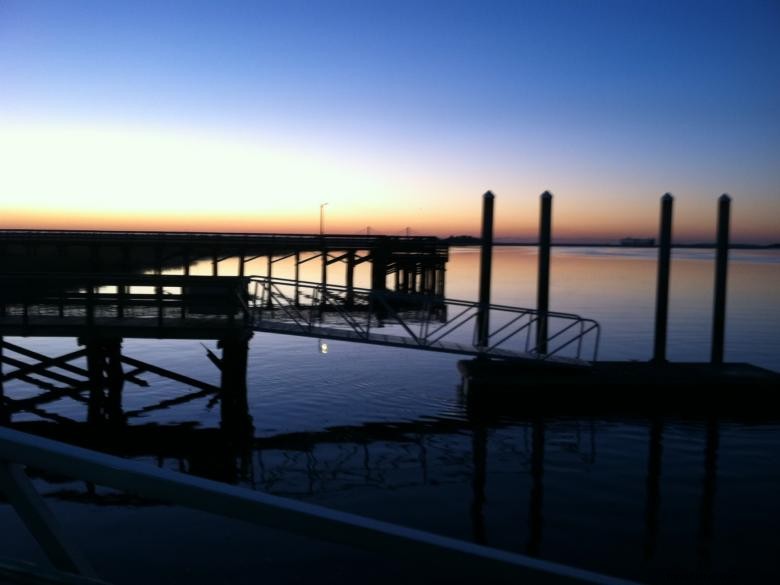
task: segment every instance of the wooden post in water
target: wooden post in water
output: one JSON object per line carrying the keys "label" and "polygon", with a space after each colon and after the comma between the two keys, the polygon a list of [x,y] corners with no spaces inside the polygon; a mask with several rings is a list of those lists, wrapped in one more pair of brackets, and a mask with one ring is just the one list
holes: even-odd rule
{"label": "wooden post in water", "polygon": [[548,190],[540,195],[540,216],[538,262],[537,310],[538,312],[536,349],[539,354],[547,354],[548,319],[547,314],[549,310],[550,249],[551,245],[551,229],[552,195]]}
{"label": "wooden post in water", "polygon": [[346,303],[347,307],[351,308],[354,301],[354,279],[355,257],[356,254],[354,250],[349,250],[347,253],[346,268],[346,285],[347,289],[346,294]]}
{"label": "wooden post in water", "polygon": [[3,338],[4,337],[0,336],[0,424],[8,424],[10,421],[10,416],[7,415],[7,411],[5,405],[5,400],[3,380]]}
{"label": "wooden post in water", "polygon": [[[300,252],[296,250],[294,257],[295,264],[294,275],[295,284],[294,301],[295,307],[299,307],[300,301],[299,289],[300,271]],[[269,291],[270,289],[270,282],[269,284]]]}
{"label": "wooden post in water", "polygon": [[326,302],[327,273],[327,268],[328,256],[327,249],[323,247],[322,253],[321,274],[321,284],[322,288],[321,297],[321,306],[325,306]]}
{"label": "wooden post in water", "polygon": [[666,362],[666,346],[667,334],[670,267],[673,197],[670,193],[666,193],[661,199],[657,284],[654,345],[653,362]]}
{"label": "wooden post in water", "polygon": [[729,238],[730,208],[731,198],[724,193],[718,200],[718,219],[716,253],[715,286],[711,358],[711,364],[722,364],[724,357],[724,341],[727,277]]}
{"label": "wooden post in water", "polygon": [[243,249],[244,248],[242,248],[239,254],[238,276],[242,278],[245,276],[245,253]]}
{"label": "wooden post in water", "polygon": [[476,321],[477,347],[483,349],[488,347],[489,337],[489,321],[491,278],[493,235],[494,194],[488,190],[483,196],[482,230],[481,239],[480,274],[479,289],[479,306]]}

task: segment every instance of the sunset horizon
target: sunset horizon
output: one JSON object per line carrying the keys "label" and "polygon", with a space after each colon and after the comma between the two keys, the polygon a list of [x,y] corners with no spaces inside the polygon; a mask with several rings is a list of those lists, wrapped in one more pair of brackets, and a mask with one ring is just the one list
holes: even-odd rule
{"label": "sunset horizon", "polygon": [[364,6],[232,4],[228,7],[171,5],[135,9],[121,3],[99,9],[88,1],[73,9],[55,4],[32,5],[12,2],[0,6],[0,69],[5,75],[0,98],[0,228],[317,232],[323,202],[327,232],[475,236],[479,233],[481,193],[491,189],[497,196],[496,237],[527,240],[536,238],[539,194],[548,189],[555,195],[553,236],[556,241],[610,241],[626,237],[657,237],[659,198],[668,191],[675,195],[674,242],[713,242],[716,200],[724,192],[733,197],[732,241],[756,245],[780,242],[779,118],[780,80],[772,72],[780,47],[770,23],[778,17],[776,7],[757,3],[751,11],[716,2],[704,12],[689,4],[629,6],[613,2],[592,10],[565,3],[546,5],[495,3],[490,11],[468,4]]}

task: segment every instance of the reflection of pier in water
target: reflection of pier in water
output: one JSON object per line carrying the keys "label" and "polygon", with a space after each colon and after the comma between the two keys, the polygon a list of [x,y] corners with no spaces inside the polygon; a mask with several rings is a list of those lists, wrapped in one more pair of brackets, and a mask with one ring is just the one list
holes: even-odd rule
{"label": "reflection of pier in water", "polygon": [[[221,407],[218,428],[200,428],[196,423],[172,425],[128,424],[140,414],[172,408],[183,402],[211,396],[213,402],[221,398],[220,389],[182,376],[177,380],[194,387],[194,391],[131,411],[118,410],[80,422],[57,417],[34,421],[13,421],[15,413],[25,410],[41,415],[40,404],[62,396],[56,388],[42,391],[38,401],[12,403],[9,423],[14,429],[131,458],[153,458],[161,466],[281,495],[305,497],[364,488],[395,491],[425,486],[470,485],[472,495],[469,507],[460,511],[471,519],[473,541],[490,544],[489,523],[485,520],[490,474],[511,471],[528,477],[526,539],[521,552],[542,556],[545,518],[545,462],[562,451],[584,470],[597,463],[598,428],[593,419],[551,420],[543,414],[531,412],[521,416],[495,418],[470,408],[465,419],[425,419],[416,421],[375,423],[256,438],[245,401]],[[663,424],[660,418],[637,419],[637,423],[648,425],[648,451],[645,483],[644,550],[647,560],[653,558],[657,545],[661,493]],[[713,497],[717,480],[717,452],[719,423],[711,418],[706,428],[697,554],[701,566],[708,565],[714,519]],[[145,505],[142,501],[112,491],[53,478],[46,478],[53,487],[48,493],[49,497],[108,505]],[[181,375],[128,358],[138,369],[125,374],[142,384],[141,369],[174,379]],[[106,402],[84,387],[79,393],[88,412],[100,412]],[[11,380],[23,367],[2,376]],[[44,367],[28,367],[39,376]],[[88,371],[70,372],[83,378]],[[19,349],[6,343],[6,352]]]}

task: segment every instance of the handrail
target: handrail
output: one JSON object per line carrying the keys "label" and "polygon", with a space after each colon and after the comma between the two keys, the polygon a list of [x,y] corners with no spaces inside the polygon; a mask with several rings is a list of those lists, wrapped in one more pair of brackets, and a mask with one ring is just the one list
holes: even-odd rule
{"label": "handrail", "polygon": [[18,474],[20,465],[68,476],[182,506],[297,534],[367,549],[401,558],[424,557],[428,562],[435,560],[454,571],[463,570],[474,571],[481,579],[497,573],[539,583],[559,584],[570,583],[593,583],[607,585],[630,585],[629,581],[489,547],[294,500],[224,484],[69,445],[6,428],[0,428],[0,476],[7,493],[14,492],[12,503],[44,547],[44,551],[59,568],[71,572],[91,573],[89,567],[81,558],[68,559],[69,555],[78,554],[59,528],[40,495],[29,490],[31,484],[25,474]]}
{"label": "handrail", "polygon": [[[470,355],[480,355],[502,359],[534,359],[544,361],[560,361],[561,351],[574,345],[575,360],[581,360],[584,338],[593,339],[592,361],[597,359],[601,326],[595,321],[570,313],[546,311],[500,304],[490,305],[488,311],[507,315],[505,323],[500,323],[488,334],[489,344],[481,348],[473,338],[469,346],[451,341],[455,333],[473,320],[481,309],[478,302],[429,295],[352,287],[339,284],[322,283],[254,275],[248,277],[254,286],[254,329],[347,340],[359,342],[409,346],[424,349]],[[547,334],[548,350],[541,354],[536,347],[529,347],[530,331],[544,317],[548,325]],[[404,336],[391,336],[369,333],[374,322],[379,325],[399,325]],[[282,291],[286,288],[309,291],[310,304],[295,303]],[[524,352],[505,349],[506,343],[524,333],[528,333]],[[339,302],[343,296],[351,298],[351,306],[347,309]],[[454,308],[456,315],[447,318],[446,308]],[[276,326],[275,322],[289,324],[290,318],[295,326]],[[430,327],[432,318],[438,323]],[[324,318],[325,313],[333,316],[328,319]],[[413,330],[419,323],[419,333]],[[275,310],[282,313],[282,320]]]}

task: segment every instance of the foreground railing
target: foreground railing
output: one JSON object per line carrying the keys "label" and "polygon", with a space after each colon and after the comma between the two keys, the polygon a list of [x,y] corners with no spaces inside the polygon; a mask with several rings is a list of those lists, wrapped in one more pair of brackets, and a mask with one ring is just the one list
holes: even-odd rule
{"label": "foreground railing", "polygon": [[[283,279],[252,276],[250,280],[250,306],[256,327],[263,330],[410,347],[470,355],[483,355],[496,358],[531,357],[541,360],[549,360],[561,357],[596,360],[600,338],[600,327],[596,321],[573,314],[557,312],[540,312],[533,309],[494,304],[489,306],[488,314],[491,325],[486,345],[479,345],[476,326],[481,309],[479,302],[444,298],[431,295],[399,293]],[[542,351],[537,332],[542,323],[546,324],[546,351]]]}
{"label": "foreground railing", "polygon": [[5,428],[0,428],[0,488],[40,544],[51,563],[61,571],[89,576],[96,575],[89,563],[68,538],[24,471],[27,467],[63,475],[182,506],[318,539],[364,548],[397,558],[417,558],[436,564],[437,570],[474,571],[475,578],[490,581],[491,576],[499,575],[535,583],[574,583],[627,584],[624,580],[401,526],[187,475],[49,440]]}

